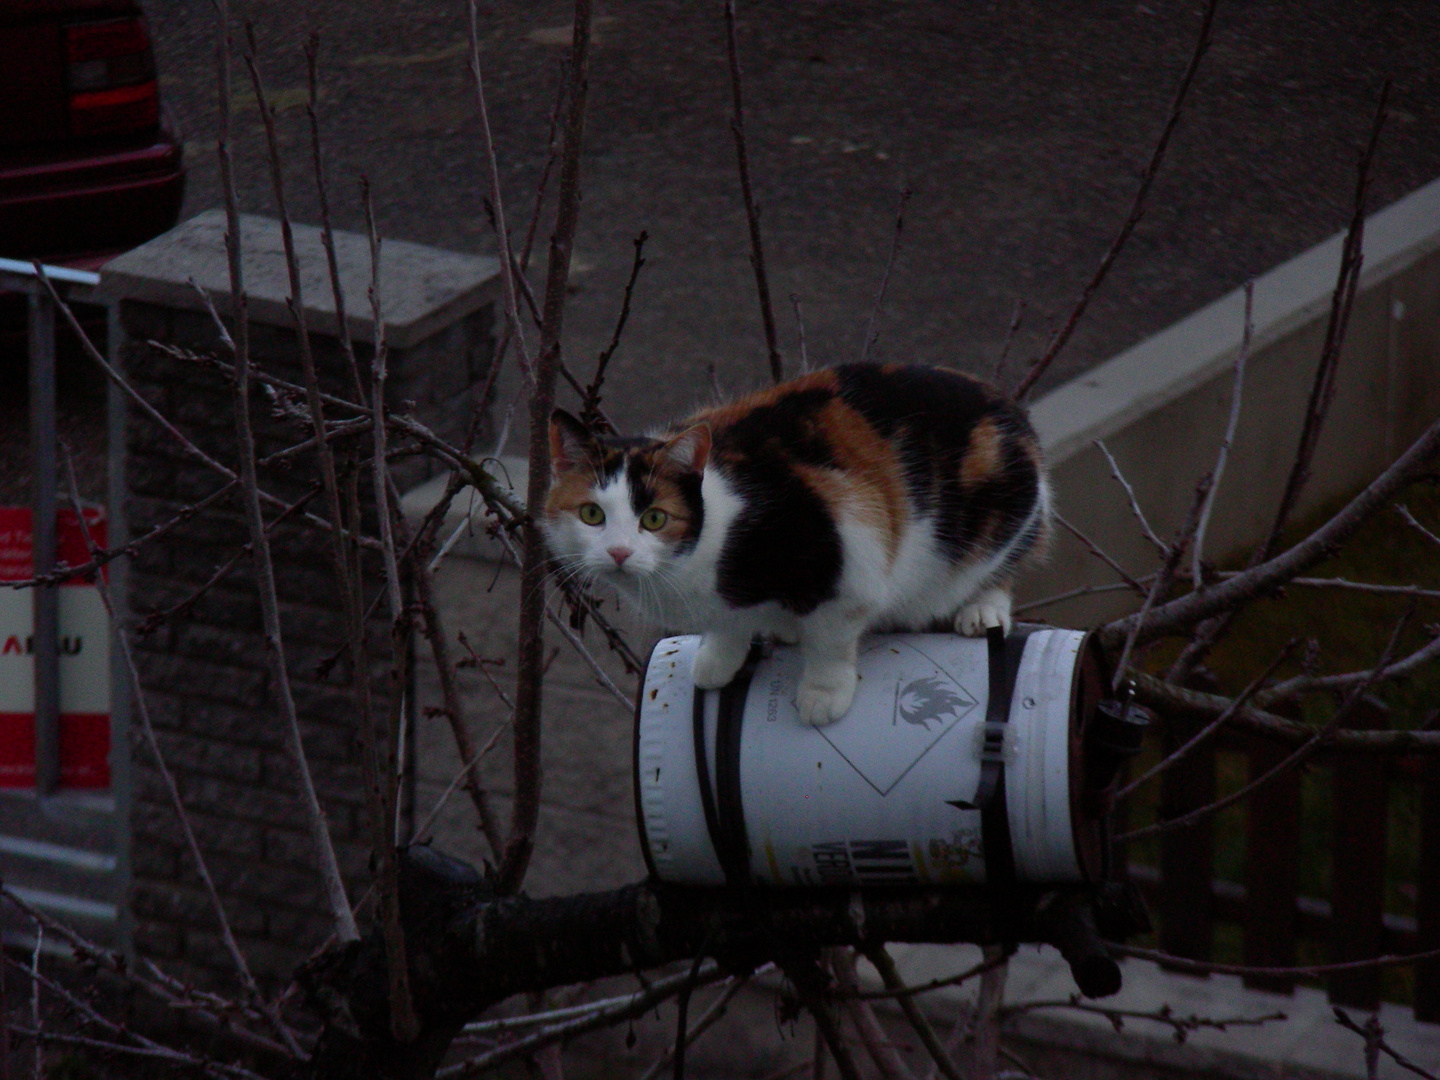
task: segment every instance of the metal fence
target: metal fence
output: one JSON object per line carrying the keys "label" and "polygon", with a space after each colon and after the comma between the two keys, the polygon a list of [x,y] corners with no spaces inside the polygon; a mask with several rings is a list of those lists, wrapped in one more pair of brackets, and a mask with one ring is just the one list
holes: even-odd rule
{"label": "metal fence", "polygon": [[[52,574],[56,568],[58,490],[56,368],[56,307],[33,264],[0,258],[0,289],[28,295],[29,412],[33,486],[33,551],[36,577]],[[52,795],[58,788],[60,776],[60,656],[58,587],[52,583],[33,587],[33,636],[35,739],[35,787],[38,795]],[[94,294],[100,279],[98,273],[46,265],[44,275],[66,301],[105,305],[110,316],[110,340],[114,338],[114,306]]]}
{"label": "metal fence", "polygon": [[[1217,871],[1218,828],[1213,818],[1162,836],[1156,865],[1130,865],[1131,876],[1143,888],[1159,920],[1160,947],[1170,954],[1200,960],[1232,959],[1237,935],[1239,958],[1245,965],[1284,968],[1306,963],[1343,962],[1440,949],[1440,763],[1425,755],[1395,758],[1330,748],[1312,772],[1290,771],[1242,801],[1244,858],[1239,880],[1226,880]],[[1221,755],[1228,754],[1248,777],[1260,776],[1284,757],[1290,748],[1258,737],[1230,735],[1178,764],[1161,778],[1160,818],[1173,818],[1214,802],[1220,785]],[[1415,963],[1413,981],[1386,984],[1382,970],[1372,967],[1332,973],[1324,986],[1332,1003],[1373,1010],[1396,989],[1409,994],[1416,1019],[1440,1023],[1440,959]],[[1396,793],[1417,812],[1406,833],[1418,834],[1419,851],[1412,870],[1394,832]],[[1389,710],[1376,699],[1366,698],[1352,716],[1351,728],[1382,729],[1390,726]],[[1316,896],[1302,893],[1302,854],[1329,866]],[[1293,991],[1298,981],[1292,974],[1246,978],[1248,986],[1284,993]],[[1172,749],[1193,734],[1177,716],[1167,722],[1167,748]],[[1414,915],[1393,913],[1395,894],[1412,898]],[[1320,803],[1328,804],[1328,814],[1314,812]],[[1302,817],[1302,801],[1312,808]]]}
{"label": "metal fence", "polygon": [[[130,939],[129,918],[122,901],[129,877],[128,826],[128,747],[124,682],[115,678],[116,652],[111,650],[110,790],[76,790],[61,786],[61,666],[60,585],[43,583],[30,589],[33,606],[33,636],[30,651],[34,666],[35,788],[0,789],[0,876],[14,893],[33,906],[74,925],[94,940],[128,951]],[[70,330],[56,325],[63,318],[34,264],[0,258],[0,290],[27,297],[27,332],[33,562],[36,577],[54,573],[58,562],[58,516],[62,488],[58,468],[57,345]],[[42,273],[65,303],[104,309],[107,347],[112,363],[119,350],[120,326],[116,302],[98,293],[98,273],[45,265]],[[119,439],[124,404],[117,389],[107,386],[108,481],[107,510],[108,543],[124,543],[120,503],[123,457]],[[0,916],[0,934],[7,944],[31,945],[35,936],[29,920],[16,918],[9,906]],[[116,566],[110,572],[111,591],[122,604],[124,568]],[[46,938],[47,948],[60,946]]]}

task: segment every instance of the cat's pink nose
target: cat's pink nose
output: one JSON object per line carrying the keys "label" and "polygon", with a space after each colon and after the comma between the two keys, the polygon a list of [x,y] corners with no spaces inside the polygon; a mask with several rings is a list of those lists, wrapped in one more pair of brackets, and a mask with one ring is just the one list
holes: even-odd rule
{"label": "cat's pink nose", "polygon": [[607,553],[611,556],[617,567],[623,566],[624,562],[633,554],[633,549],[626,547],[618,546],[607,549]]}

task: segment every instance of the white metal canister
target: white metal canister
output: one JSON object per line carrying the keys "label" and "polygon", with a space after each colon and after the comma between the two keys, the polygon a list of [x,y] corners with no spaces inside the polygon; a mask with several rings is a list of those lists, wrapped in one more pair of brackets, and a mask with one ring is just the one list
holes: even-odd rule
{"label": "white metal canister", "polygon": [[[989,878],[1037,882],[1089,881],[1101,875],[1102,826],[1083,809],[1081,736],[1104,686],[1084,632],[1049,628],[1017,631],[1003,642],[945,634],[870,635],[861,641],[855,701],[842,719],[818,729],[800,722],[794,701],[803,661],[798,647],[767,646],[729,687],[697,693],[690,677],[698,636],[665,638],[653,649],[638,702],[635,753],[637,808],[647,863],[657,878],[679,884],[886,885],[986,882],[987,853],[996,864]],[[989,707],[991,652],[1002,648],[1010,701]],[[993,776],[1003,773],[1002,798],[992,800],[982,780],[988,758]]]}

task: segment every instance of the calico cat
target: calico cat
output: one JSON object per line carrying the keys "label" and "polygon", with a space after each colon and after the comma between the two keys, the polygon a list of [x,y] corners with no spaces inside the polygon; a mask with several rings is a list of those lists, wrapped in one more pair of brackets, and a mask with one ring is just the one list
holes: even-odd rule
{"label": "calico cat", "polygon": [[941,620],[962,634],[979,635],[990,625],[1010,626],[1010,586],[1018,564],[1040,548],[1048,532],[1050,496],[1039,444],[1021,408],[981,380],[941,367],[853,364],[815,372],[693,415],[651,438],[598,437],[562,409],[553,413],[550,434],[554,474],[542,524],[561,571],[609,581],[667,627],[703,633],[692,676],[698,688],[722,687],[736,675],[757,633],[800,645],[805,661],[796,704],[804,722],[821,726],[843,717],[855,695],[857,641],[868,629],[924,630]]}

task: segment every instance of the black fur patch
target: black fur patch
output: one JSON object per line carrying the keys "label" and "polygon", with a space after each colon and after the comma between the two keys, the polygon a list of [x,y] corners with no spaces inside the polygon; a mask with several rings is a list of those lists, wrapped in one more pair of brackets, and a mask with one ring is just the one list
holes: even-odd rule
{"label": "black fur patch", "polygon": [[[961,373],[923,366],[906,367],[853,364],[836,368],[844,400],[895,445],[900,456],[909,498],[916,515],[934,516],[938,544],[949,559],[957,562],[973,552],[987,522],[998,512],[1002,522],[998,535],[990,537],[990,546],[1003,546],[1023,525],[1032,508],[1038,488],[1038,472],[1024,452],[1021,438],[1032,434],[1022,410],[987,385]],[[967,490],[960,481],[961,468],[976,424],[992,418],[1001,434],[1003,462],[994,479]]]}
{"label": "black fur patch", "polygon": [[747,460],[731,477],[747,506],[732,525],[717,568],[717,592],[733,606],[746,607],[772,600],[802,616],[834,596],[841,571],[841,546],[838,532],[825,504],[783,461],[763,456]]}

